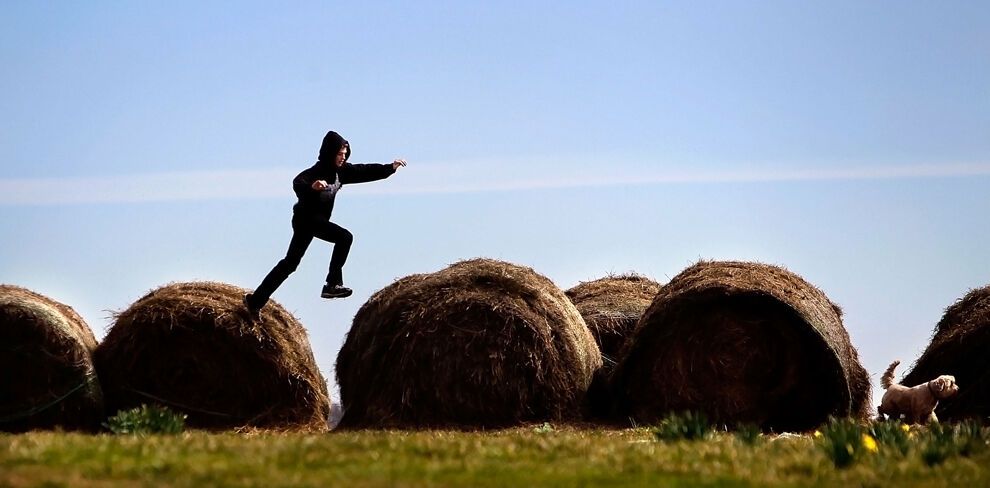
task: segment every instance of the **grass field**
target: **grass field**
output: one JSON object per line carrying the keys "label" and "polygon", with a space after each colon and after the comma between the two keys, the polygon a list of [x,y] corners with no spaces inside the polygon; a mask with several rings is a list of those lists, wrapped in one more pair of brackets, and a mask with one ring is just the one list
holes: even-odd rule
{"label": "grass field", "polygon": [[201,486],[208,485],[263,486],[283,485],[306,486],[659,486],[990,486],[990,448],[966,455],[954,455],[931,467],[922,460],[921,447],[910,447],[906,454],[886,445],[865,452],[849,468],[836,468],[819,440],[805,435],[762,438],[752,445],[735,436],[723,433],[702,441],[661,441],[648,429],[612,430],[585,430],[566,427],[539,426],[482,433],[448,432],[349,432],[325,434],[220,434],[192,431],[173,436],[90,435],[50,432],[0,436],[0,486]]}

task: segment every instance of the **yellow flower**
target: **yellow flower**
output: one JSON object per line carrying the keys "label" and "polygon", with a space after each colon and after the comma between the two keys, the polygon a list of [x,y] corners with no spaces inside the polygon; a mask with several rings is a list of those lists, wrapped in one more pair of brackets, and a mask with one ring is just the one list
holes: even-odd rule
{"label": "yellow flower", "polygon": [[868,451],[876,453],[878,451],[878,447],[876,441],[873,437],[868,434],[863,433],[862,437],[862,441],[863,445]]}
{"label": "yellow flower", "polygon": [[820,438],[822,437],[822,433],[820,431],[816,430],[815,432],[814,430],[813,437],[816,438]]}
{"label": "yellow flower", "polygon": [[906,424],[902,424],[901,427],[904,432],[910,432],[911,428],[910,429],[910,425]]}

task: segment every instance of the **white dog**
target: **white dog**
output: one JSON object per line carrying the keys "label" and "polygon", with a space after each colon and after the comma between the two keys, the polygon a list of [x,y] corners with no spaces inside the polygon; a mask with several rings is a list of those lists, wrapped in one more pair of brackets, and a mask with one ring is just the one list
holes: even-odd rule
{"label": "white dog", "polygon": [[903,421],[908,424],[938,422],[934,410],[939,400],[950,397],[958,392],[959,388],[956,384],[954,376],[944,375],[920,385],[909,388],[893,382],[895,368],[899,365],[899,361],[894,361],[888,368],[881,379],[881,385],[886,391],[878,408],[878,413],[881,420],[886,416],[893,419],[899,419],[903,417]]}

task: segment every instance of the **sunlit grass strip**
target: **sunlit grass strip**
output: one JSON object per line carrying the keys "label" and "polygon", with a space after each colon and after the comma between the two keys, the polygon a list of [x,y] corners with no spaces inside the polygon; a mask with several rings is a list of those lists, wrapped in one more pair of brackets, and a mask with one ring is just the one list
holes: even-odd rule
{"label": "sunlit grass strip", "polygon": [[942,463],[931,467],[922,460],[918,449],[926,436],[922,429],[912,438],[908,456],[897,454],[878,438],[876,454],[865,455],[844,469],[837,469],[811,435],[763,435],[762,441],[750,446],[735,435],[718,431],[705,441],[657,441],[652,429],[608,430],[581,430],[562,425],[529,427],[483,433],[433,431],[411,432],[380,431],[321,434],[211,434],[195,431],[172,436],[92,436],[57,433],[0,435],[0,485],[29,486],[43,485],[104,486],[108,483],[165,486],[223,485],[234,486],[320,485],[375,486],[559,486],[592,485],[625,486],[663,485],[694,486],[987,486],[990,482],[990,451],[983,449],[946,457]]}

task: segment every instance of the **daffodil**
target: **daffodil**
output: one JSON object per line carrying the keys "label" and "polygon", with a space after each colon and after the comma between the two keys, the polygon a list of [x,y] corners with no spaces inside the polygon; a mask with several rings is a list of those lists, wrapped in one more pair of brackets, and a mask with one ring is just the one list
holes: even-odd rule
{"label": "daffodil", "polygon": [[901,429],[905,432],[910,432],[911,428],[910,425],[906,424],[902,424],[901,427]]}
{"label": "daffodil", "polygon": [[862,437],[862,441],[863,445],[868,451],[875,453],[878,451],[878,446],[876,441],[873,437],[868,434],[863,433]]}
{"label": "daffodil", "polygon": [[817,439],[822,437],[822,433],[818,430],[817,430],[813,432],[813,437]]}

